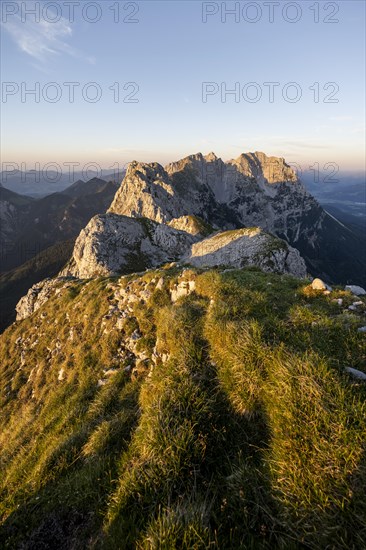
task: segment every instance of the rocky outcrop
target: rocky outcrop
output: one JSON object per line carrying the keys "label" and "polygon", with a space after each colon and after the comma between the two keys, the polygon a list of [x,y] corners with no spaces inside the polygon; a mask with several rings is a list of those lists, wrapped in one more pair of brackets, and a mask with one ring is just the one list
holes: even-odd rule
{"label": "rocky outcrop", "polygon": [[[240,228],[253,218],[259,227],[265,226],[267,230],[274,230],[273,220],[276,216],[269,207],[269,200],[275,200],[277,192],[273,185],[286,183],[297,184],[302,199],[308,196],[290,167],[281,159],[266,156],[262,153],[242,155],[235,161],[224,162],[213,153],[204,156],[200,153],[168,165],[165,169],[157,163],[148,164],[132,162],[106,216],[96,216],[81,233],[76,242],[72,261],[62,274],[85,278],[137,271],[179,258],[183,258],[196,264],[205,262],[209,265],[263,265],[268,270],[291,272],[290,264],[296,263],[297,267],[291,271],[304,275],[305,269],[301,259],[295,261],[296,253],[278,241],[258,230],[255,239],[241,233],[239,239],[227,235],[204,241],[190,250],[191,245],[207,236],[214,231]],[[209,251],[204,257],[198,251],[204,245]],[[269,250],[271,245],[277,246],[274,256]],[[250,216],[247,208],[248,200],[252,202]]]}
{"label": "rocky outcrop", "polygon": [[75,244],[72,261],[62,272],[62,275],[83,278],[88,278],[98,276],[110,276],[118,274],[137,272],[174,260],[189,249],[195,238],[188,233],[177,230],[167,225],[157,223],[145,218],[133,218],[110,213],[108,214],[94,217],[80,234]]}
{"label": "rocky outcrop", "polygon": [[[72,262],[62,271],[61,275],[82,278],[89,278],[97,276],[109,276],[142,271],[175,260],[201,267],[210,267],[216,265],[225,265],[233,267],[241,267],[255,265],[266,271],[290,273],[298,277],[306,277],[306,266],[298,251],[289,246],[286,242],[267,234],[258,228],[234,230],[226,232],[219,232],[205,239],[201,233],[194,235],[188,232],[175,229],[169,225],[161,224],[142,218],[133,218],[111,214],[96,216],[81,233],[75,244]],[[180,219],[177,225],[184,226],[187,220]],[[187,229],[193,230],[189,223]]]}
{"label": "rocky outcrop", "polygon": [[59,287],[66,288],[68,287],[67,283],[63,277],[52,279],[46,279],[32,286],[26,295],[20,299],[16,307],[17,314],[16,319],[18,321],[27,318],[45,304],[49,299],[55,293]]}
{"label": "rocky outcrop", "polygon": [[193,245],[190,254],[185,260],[194,266],[200,267],[227,266],[237,268],[256,266],[267,272],[287,273],[300,278],[306,277],[307,273],[306,266],[298,251],[290,246],[284,241],[265,233],[259,228],[251,228],[224,232],[216,234]]}
{"label": "rocky outcrop", "polygon": [[[182,204],[187,208],[193,208],[193,212],[205,217],[205,212],[209,214],[209,220],[220,223],[216,212],[224,204],[226,223],[231,222],[236,226],[258,226],[267,231],[284,237],[289,241],[296,242],[306,229],[300,224],[304,218],[304,213],[321,209],[315,200],[300,183],[295,172],[282,158],[268,157],[262,152],[244,154],[225,163],[213,153],[206,156],[199,154],[191,156],[167,166],[166,171],[170,176],[175,193],[181,196]],[[316,231],[316,227],[311,226],[307,231]]]}
{"label": "rocky outcrop", "polygon": [[346,290],[348,290],[354,294],[356,296],[361,296],[366,295],[366,290],[363,288],[359,286],[355,285],[347,285],[346,288]]}
{"label": "rocky outcrop", "polygon": [[239,168],[240,172],[250,178],[255,178],[259,185],[263,186],[288,182],[298,184],[299,182],[295,172],[285,161],[283,158],[268,156],[261,152],[257,152],[255,153],[249,153],[240,155],[238,159],[229,162],[229,164],[235,165]]}
{"label": "rocky outcrop", "polygon": [[162,166],[157,163],[146,164],[137,162],[132,162],[129,166],[124,179],[109,209],[110,213],[132,217],[145,217],[151,219],[160,223],[168,221],[185,213],[177,198],[168,175]]}
{"label": "rocky outcrop", "polygon": [[224,162],[213,153],[205,156],[199,153],[163,167],[156,163],[147,164],[132,162],[107,214],[95,216],[81,232],[75,244],[72,259],[60,275],[84,278],[138,272],[170,261],[181,260],[200,266],[227,265],[234,267],[255,265],[267,271],[274,271],[304,277],[307,271],[329,281],[340,271],[339,278],[347,282],[355,282],[343,273],[355,275],[362,262],[353,269],[349,261],[359,244],[352,232],[328,216],[301,184],[292,168],[282,158],[270,157],[261,152],[241,154],[237,159]]}

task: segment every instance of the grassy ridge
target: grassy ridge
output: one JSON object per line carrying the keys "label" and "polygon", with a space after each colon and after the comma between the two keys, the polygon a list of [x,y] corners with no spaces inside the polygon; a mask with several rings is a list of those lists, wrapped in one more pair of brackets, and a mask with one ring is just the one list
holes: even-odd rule
{"label": "grassy ridge", "polygon": [[[143,277],[153,291],[147,300],[135,302],[123,328],[118,330],[105,317],[112,297],[108,279],[73,284],[28,319],[9,328],[1,338],[2,415],[1,420],[2,519],[1,544],[9,548],[138,548],[142,549],[221,548],[361,548],[366,545],[365,456],[366,427],[365,386],[355,383],[343,372],[346,365],[366,371],[366,336],[355,329],[362,324],[362,314],[346,313],[332,300],[342,297],[346,306],[353,301],[349,293],[337,289],[328,296],[316,294],[296,279],[249,270],[185,274],[196,279],[196,292],[171,305],[168,290],[178,275],[172,270],[148,273]],[[142,333],[140,344],[150,355],[156,343],[159,352],[168,354],[168,360],[136,375],[131,375],[128,358],[118,352],[136,328]],[[19,337],[28,339],[31,350],[20,370]],[[127,277],[118,283],[134,292],[140,287],[141,278]],[[97,384],[106,366],[118,369],[103,387]],[[164,275],[164,287],[154,291],[152,278]],[[64,381],[57,380],[62,368],[68,373]],[[58,352],[52,353],[57,339],[62,344]],[[70,318],[74,336],[70,342]]]}

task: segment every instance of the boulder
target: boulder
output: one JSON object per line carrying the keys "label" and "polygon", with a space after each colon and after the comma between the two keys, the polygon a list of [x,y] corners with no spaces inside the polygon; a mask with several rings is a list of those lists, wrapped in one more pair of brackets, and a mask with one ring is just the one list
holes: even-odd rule
{"label": "boulder", "polygon": [[344,288],[347,290],[351,292],[356,296],[361,296],[366,295],[366,289],[365,291],[362,287],[355,285],[348,285]]}
{"label": "boulder", "polygon": [[318,290],[323,291],[327,290],[327,286],[321,279],[317,278],[316,278],[312,281],[311,286],[313,290]]}

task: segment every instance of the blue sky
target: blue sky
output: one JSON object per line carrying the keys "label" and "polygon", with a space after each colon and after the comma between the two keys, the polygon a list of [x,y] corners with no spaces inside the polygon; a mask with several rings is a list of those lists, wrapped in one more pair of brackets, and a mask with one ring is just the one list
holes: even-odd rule
{"label": "blue sky", "polygon": [[[306,166],[318,163],[335,162],[343,169],[362,169],[364,165],[365,129],[365,5],[364,1],[315,2],[299,1],[292,7],[286,2],[275,2],[273,23],[269,22],[269,7],[263,2],[239,2],[238,23],[232,14],[222,23],[221,2],[175,1],[116,2],[107,0],[97,3],[102,17],[96,23],[86,22],[98,13],[92,6],[83,17],[82,8],[88,1],[75,2],[75,21],[71,22],[66,4],[58,0],[59,10],[55,11],[50,2],[40,2],[40,19],[26,13],[21,20],[21,2],[2,2],[1,72],[3,87],[1,108],[2,162],[26,162],[29,168],[36,162],[97,162],[106,168],[117,163],[122,166],[133,159],[165,163],[199,151],[206,153],[213,151],[224,159],[236,157],[242,152],[260,150]],[[118,81],[122,100],[134,87],[123,90],[125,83],[134,82],[139,87],[134,103],[114,102],[114,91],[108,89]],[[96,82],[102,94],[101,100],[93,104],[84,99],[81,91],[89,82]],[[39,104],[29,95],[21,102],[22,81],[24,90],[40,86],[41,94]],[[56,82],[62,98],[56,103],[47,102],[42,95],[43,86],[51,99],[57,88],[47,87],[50,82]],[[215,93],[202,101],[203,82],[210,82]],[[64,82],[77,82],[74,104],[69,102],[69,89]],[[241,96],[227,95],[224,103],[220,93],[224,91],[236,87]],[[274,102],[269,101],[268,82],[280,83],[274,88]],[[114,22],[114,12],[110,8],[117,4],[120,10],[120,22]],[[314,22],[314,6],[319,5],[319,23]],[[298,102],[289,102],[300,89],[302,96]],[[262,95],[257,103],[249,102],[259,91]],[[324,18],[338,19],[338,23],[325,23]],[[227,9],[232,9],[236,2],[225,2]],[[207,17],[203,23],[203,13],[217,11]],[[45,4],[49,4],[46,15],[41,14]],[[318,86],[319,102],[313,101]],[[87,91],[91,96],[96,89],[90,86]],[[325,103],[326,96],[338,103]],[[285,86],[291,82],[296,83],[296,88]],[[36,2],[27,2],[28,7],[35,7]],[[138,22],[123,22],[124,17]],[[284,20],[298,18],[294,23]]]}

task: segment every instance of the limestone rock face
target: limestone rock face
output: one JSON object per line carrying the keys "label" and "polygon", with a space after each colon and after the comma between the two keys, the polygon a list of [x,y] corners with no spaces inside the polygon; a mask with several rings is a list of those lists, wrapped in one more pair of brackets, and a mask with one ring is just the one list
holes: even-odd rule
{"label": "limestone rock face", "polygon": [[195,239],[192,235],[175,229],[164,224],[160,224],[144,218],[133,218],[110,213],[94,217],[80,234],[75,244],[72,261],[63,271],[61,275],[88,278],[98,276],[110,276],[123,273],[141,272],[147,268],[154,267],[175,259],[181,255],[183,251],[187,251]]}
{"label": "limestone rock face", "polygon": [[275,184],[287,182],[298,183],[298,179],[293,169],[287,164],[283,158],[268,156],[261,152],[254,153],[248,153],[240,155],[238,159],[229,162],[231,164],[236,165],[239,169],[241,173],[251,178],[255,178],[260,185],[269,184]]}
{"label": "limestone rock face", "polygon": [[177,199],[177,198],[168,175],[162,166],[157,163],[148,164],[135,162],[131,162],[129,166],[121,186],[117,192],[109,210],[110,213],[134,217],[145,217],[151,219],[160,223],[168,221],[183,214],[183,210]]}
{"label": "limestone rock face", "polygon": [[[181,260],[186,263],[202,267],[211,267],[215,265],[227,265],[233,267],[242,267],[254,264],[266,271],[290,273],[299,277],[306,277],[306,266],[297,250],[290,247],[286,242],[265,233],[259,228],[235,230],[217,233],[211,237],[205,238],[200,234],[193,235],[186,231],[178,230],[166,224],[159,224],[145,218],[132,218],[109,213],[102,216],[95,216],[81,233],[75,244],[73,258],[69,265],[62,271],[61,275],[82,278],[89,278],[99,276],[109,276],[142,271],[175,260]],[[185,221],[180,218],[178,225],[185,225]]]}
{"label": "limestone rock face", "polygon": [[[300,235],[311,241],[321,220],[317,215],[318,205],[299,182],[295,173],[282,159],[267,156],[263,153],[248,153],[226,163],[211,153],[205,156],[199,153],[163,167],[156,163],[147,164],[132,162],[107,214],[93,218],[76,241],[72,262],[62,274],[84,278],[137,271],[179,258],[191,258],[194,263],[241,265],[259,265],[271,270],[305,274],[304,263],[292,248],[284,245],[261,232],[254,238],[241,234],[240,239],[226,236],[206,240],[201,244],[211,250],[206,254],[200,254],[198,244],[187,254],[189,246],[206,237],[215,229],[221,231],[238,229],[244,226],[255,226],[286,239],[289,243],[296,242]],[[276,242],[275,255],[267,251],[261,255],[259,249],[264,243],[268,247]],[[304,213],[311,211],[315,216],[315,222],[308,226]],[[293,260],[297,266],[294,270],[287,264]]]}
{"label": "limestone rock face", "polygon": [[217,201],[215,194],[215,190],[221,187],[226,167],[225,163],[213,153],[206,156],[199,153],[187,157],[179,161],[167,165],[165,169],[171,180],[175,192],[179,199],[185,214],[195,214],[211,222],[217,222],[221,228],[224,222],[217,211],[218,203],[223,201]]}
{"label": "limestone rock face", "polygon": [[[282,158],[268,157],[263,153],[251,153],[241,155],[238,159],[229,161],[227,178],[230,182],[231,195],[227,197],[229,208],[234,209],[239,218],[244,225],[256,225],[267,231],[278,235],[293,244],[298,242],[300,237],[310,238],[315,237],[321,218],[321,209],[315,199],[310,195],[299,181],[295,172]],[[315,223],[310,225],[307,220],[310,212],[315,219]]]}
{"label": "limestone rock face", "polygon": [[[199,153],[169,164],[164,168],[157,163],[147,164],[135,162],[131,164],[110,208],[110,212],[133,217],[147,217],[158,222],[169,222],[173,219],[191,215],[197,215],[218,229],[228,229],[246,226],[258,226],[295,244],[301,238],[314,239],[317,231],[321,225],[325,214],[313,197],[308,193],[299,181],[295,172],[282,158],[268,157],[263,152],[241,154],[237,159],[224,162],[213,153],[205,156]],[[313,223],[308,223],[308,215],[314,218]]]}
{"label": "limestone rock face", "polygon": [[290,246],[284,241],[267,234],[259,228],[251,228],[224,232],[216,234],[192,245],[190,255],[185,260],[196,267],[204,267],[225,266],[239,268],[250,266],[256,266],[267,272],[273,272],[290,274],[300,278],[306,277],[307,273],[306,266],[298,251]]}
{"label": "limestone rock face", "polygon": [[61,277],[54,279],[46,279],[32,286],[26,295],[20,299],[16,307],[17,314],[16,319],[18,321],[27,318],[40,308],[44,304],[45,304],[55,291],[58,286],[65,284],[65,279]]}
{"label": "limestone rock face", "polygon": [[174,228],[185,232],[195,236],[200,236],[204,237],[213,232],[212,227],[205,223],[199,218],[195,216],[184,216],[171,220],[168,224],[169,226]]}
{"label": "limestone rock face", "polygon": [[173,219],[189,216],[198,216],[216,230],[226,230],[247,227],[259,227],[265,231],[285,240],[300,251],[311,274],[323,278],[326,282],[365,284],[366,262],[366,249],[364,240],[325,211],[306,190],[299,180],[295,172],[283,159],[256,152],[241,154],[238,158],[225,162],[213,153],[203,156],[200,152],[169,164],[164,168],[156,163],[150,164],[132,163],[111,208],[112,212],[134,217],[144,216],[159,222],[171,223]]}

